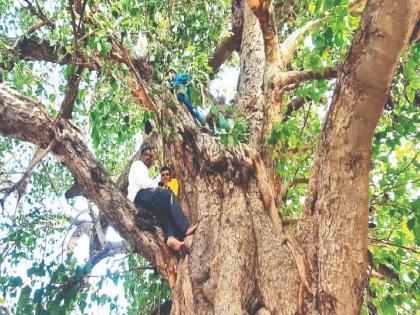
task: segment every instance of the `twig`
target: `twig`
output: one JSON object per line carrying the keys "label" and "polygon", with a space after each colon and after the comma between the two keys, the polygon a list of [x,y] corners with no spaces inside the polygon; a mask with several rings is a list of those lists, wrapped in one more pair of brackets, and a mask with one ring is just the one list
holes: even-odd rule
{"label": "twig", "polygon": [[308,118],[310,113],[312,102],[310,102],[308,108],[307,112],[306,113],[304,118],[304,122],[302,127],[300,131],[300,136],[302,136],[304,130],[307,124]]}
{"label": "twig", "polygon": [[392,242],[386,241],[387,240],[378,239],[370,237],[369,236],[369,241],[373,242],[374,243],[380,243],[391,246],[404,249],[412,252],[418,254],[420,253],[417,249],[409,247],[402,245],[398,245]]}
{"label": "twig", "polygon": [[114,35],[111,34],[110,37],[111,41],[118,47],[123,54],[123,58],[124,62],[130,69],[135,78],[138,85],[139,96],[142,102],[143,106],[152,110],[155,112],[157,117],[159,117],[159,111],[157,105],[153,102],[149,96],[142,78],[133,64],[129,55],[125,47],[116,39]]}
{"label": "twig", "polygon": [[84,0],[83,4],[82,5],[82,9],[80,13],[80,16],[77,28],[77,32],[80,32],[81,28],[82,21],[86,6],[87,2],[87,0]]}
{"label": "twig", "polygon": [[103,278],[115,275],[124,274],[124,273],[133,272],[144,270],[154,270],[154,268],[150,266],[146,266],[144,267],[140,267],[129,270],[117,271],[112,273],[108,273],[103,275],[89,275],[86,277],[90,278],[94,278],[98,277]]}
{"label": "twig", "polygon": [[16,190],[18,190],[18,199],[16,204],[16,208],[17,208],[20,200],[24,193],[25,188],[27,183],[29,179],[32,175],[35,168],[40,161],[44,158],[46,154],[50,152],[53,147],[56,143],[57,139],[58,138],[54,137],[46,149],[42,150],[43,149],[38,149],[35,154],[30,164],[24,174],[19,181],[14,184],[13,186],[6,190],[4,195],[2,199],[0,199],[0,204],[4,209],[4,204],[9,195]]}
{"label": "twig", "polygon": [[[33,5],[29,0],[23,0],[27,5],[29,10],[32,14],[36,16],[44,22],[44,25],[47,25],[52,31],[54,27],[54,23],[52,23],[48,17],[44,14],[37,1],[35,1],[36,7],[36,9]],[[28,33],[31,33],[35,30],[33,30],[30,32],[28,30]],[[40,26],[36,28],[36,29],[43,26],[43,25]],[[30,28],[30,30],[35,26],[35,25]]]}
{"label": "twig", "polygon": [[74,54],[74,60],[77,60],[78,58],[78,28],[76,24],[76,19],[75,14],[73,9],[74,3],[74,1],[73,0],[69,0],[69,9],[71,17],[71,23],[73,32],[74,40],[74,48],[73,46]]}

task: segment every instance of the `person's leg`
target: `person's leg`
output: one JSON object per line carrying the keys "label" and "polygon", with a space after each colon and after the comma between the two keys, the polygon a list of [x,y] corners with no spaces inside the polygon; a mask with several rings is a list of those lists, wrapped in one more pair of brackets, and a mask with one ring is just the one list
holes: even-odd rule
{"label": "person's leg", "polygon": [[143,207],[158,216],[158,218],[162,223],[162,227],[168,240],[167,243],[169,247],[177,251],[185,244],[181,241],[185,235],[189,235],[193,233],[197,225],[190,225],[181,208],[178,200],[172,192],[171,190],[165,189],[157,188],[152,190],[140,191],[137,194],[134,201],[136,205]]}
{"label": "person's leg", "polygon": [[159,189],[153,189],[147,190],[139,191],[134,199],[134,203],[139,206],[144,208],[149,211],[155,214],[159,218],[166,215],[165,214],[168,210],[168,205],[171,196],[169,192],[161,194]]}
{"label": "person's leg", "polygon": [[179,101],[185,105],[190,113],[201,123],[205,122],[204,121],[203,117],[201,116],[199,112],[195,110],[191,103],[188,102],[183,93],[178,93],[177,96],[178,101]]}
{"label": "person's leg", "polygon": [[175,251],[180,251],[184,244],[185,243],[177,239],[177,230],[174,226],[170,219],[170,214],[169,206],[171,194],[168,190],[156,189],[153,190],[139,191],[136,196],[134,202],[138,206],[142,207],[155,214],[158,218],[158,220],[164,231],[166,239],[167,246]]}
{"label": "person's leg", "polygon": [[168,219],[166,222],[164,230],[166,238],[166,242],[168,247],[176,251],[178,251],[183,247],[184,243],[180,237],[179,237],[175,227],[172,221],[173,220]]}
{"label": "person's leg", "polygon": [[192,98],[192,89],[190,85],[187,85],[186,88],[187,97],[187,101],[191,104],[193,103]]}
{"label": "person's leg", "polygon": [[172,222],[178,232],[182,238],[188,235],[192,235],[195,230],[197,226],[197,224],[190,224],[188,220],[185,216],[181,208],[178,200],[176,196],[171,192],[170,207],[170,220],[174,220]]}
{"label": "person's leg", "polygon": [[182,93],[178,93],[177,96],[178,101],[179,101],[186,106],[189,112],[194,116],[195,116],[194,112],[194,108],[193,107],[187,100],[184,94]]}

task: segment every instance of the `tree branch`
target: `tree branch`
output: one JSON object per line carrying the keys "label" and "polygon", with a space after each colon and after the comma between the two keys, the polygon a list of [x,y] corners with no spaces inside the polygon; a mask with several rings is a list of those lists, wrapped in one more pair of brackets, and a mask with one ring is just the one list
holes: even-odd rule
{"label": "tree branch", "polygon": [[79,290],[84,288],[88,283],[88,279],[91,272],[96,265],[103,260],[110,257],[126,252],[127,249],[125,244],[122,242],[108,242],[105,248],[99,252],[92,256],[90,258],[83,267],[81,275],[74,276],[70,278],[63,283],[58,285],[61,291]]}
{"label": "tree branch", "polygon": [[292,113],[293,112],[299,110],[305,103],[306,102],[304,97],[294,97],[291,102],[287,105],[287,109],[284,115],[282,122],[284,122],[288,120]]}
{"label": "tree branch", "polygon": [[[318,279],[318,288],[328,288],[321,294],[331,295],[335,301],[349,301],[349,303],[336,303],[333,313],[359,313],[364,284],[366,280],[368,227],[369,189],[369,175],[371,168],[371,157],[373,134],[389,95],[391,83],[402,53],[408,43],[417,19],[418,9],[418,0],[403,0],[396,2],[392,0],[384,0],[379,2],[369,1],[363,13],[360,28],[356,33],[349,53],[340,69],[331,105],[324,121],[317,151],[311,175],[310,186],[303,211],[303,219],[298,232],[302,240],[305,239],[307,252],[311,253],[311,264],[315,270],[320,271]],[[351,282],[354,290],[342,290]],[[322,302],[321,309],[330,305],[331,301]],[[338,243],[346,244],[344,248],[337,248]]]}
{"label": "tree branch", "polygon": [[333,78],[337,77],[337,73],[338,73],[337,69],[333,68],[325,68],[323,73],[316,71],[306,70],[302,70],[283,72],[280,73],[274,77],[274,83],[277,88],[282,88],[286,86],[299,84],[304,81],[313,80],[320,80]]}
{"label": "tree branch", "polygon": [[34,24],[28,29],[26,33],[27,35],[31,35],[32,33],[46,25],[46,22],[44,21],[40,21]]}
{"label": "tree branch", "polygon": [[[280,63],[279,65],[281,69],[284,69],[291,61],[299,45],[299,42],[303,39],[306,32],[313,29],[318,26],[325,21],[327,17],[319,19],[310,21],[290,34],[280,45]],[[357,14],[357,10],[364,4],[365,0],[354,0],[349,3],[349,11]]]}
{"label": "tree branch", "polygon": [[[56,123],[63,137],[53,146],[52,151],[68,168],[76,179],[82,186],[88,198],[95,202],[109,223],[124,238],[130,243],[132,249],[143,256],[154,264],[166,278],[174,280],[174,264],[173,257],[165,246],[163,240],[155,229],[152,221],[143,217],[132,203],[124,196],[120,192],[111,181],[102,165],[98,163],[85,144],[81,141],[77,132],[67,121],[61,120]],[[46,112],[42,111],[37,107],[35,102],[0,84],[0,135],[31,142],[45,148],[55,136],[55,132],[51,117]],[[145,229],[152,229],[148,233]]]}
{"label": "tree branch", "polygon": [[295,180],[294,178],[290,184],[290,188],[291,187],[301,184],[307,184],[309,183],[309,179],[307,178],[295,178]]}
{"label": "tree branch", "polygon": [[[27,61],[43,61],[55,63],[60,64],[68,64],[71,59],[71,55],[66,53],[65,49],[54,46],[47,40],[34,37],[28,37],[24,36],[18,39],[10,38],[9,37],[8,41],[11,48],[8,50],[10,54],[17,55],[21,59]],[[64,57],[60,59],[59,56],[61,53]]]}
{"label": "tree branch", "polygon": [[4,195],[0,200],[0,206],[3,207],[5,202],[9,195],[15,191],[18,193],[16,205],[16,208],[22,196],[26,193],[26,189],[33,172],[37,164],[39,163],[52,147],[53,143],[52,142],[46,150],[37,149],[29,165],[20,180],[18,181],[9,188],[0,190],[0,192],[4,191]]}
{"label": "tree branch", "polygon": [[302,40],[306,32],[314,28],[322,23],[325,19],[314,20],[310,21],[303,26],[297,29],[286,38],[280,45],[280,63],[279,65],[281,69],[284,69],[291,61],[295,52],[299,45],[300,40]]}
{"label": "tree branch", "polygon": [[[133,156],[127,164],[115,183],[116,187],[125,195],[127,195],[128,181],[128,175],[130,170],[131,164],[135,161],[139,159],[141,152],[140,148]],[[83,196],[84,194],[80,185],[76,182],[72,187],[65,192],[65,196],[68,200],[77,196]],[[154,148],[159,146],[157,144],[159,136],[155,130],[147,136],[143,141],[143,143],[148,143],[150,147]]]}
{"label": "tree branch", "polygon": [[159,120],[159,111],[158,104],[154,103],[150,97],[142,77],[140,75],[133,63],[132,59],[124,46],[119,41],[114,35],[110,35],[110,39],[114,46],[118,48],[122,54],[122,60],[128,67],[136,82],[136,95],[140,100],[140,101],[145,108],[150,111],[154,111]]}
{"label": "tree branch", "polygon": [[79,66],[76,72],[74,68],[77,67],[73,64],[70,66],[72,67],[71,72],[69,76],[66,93],[60,109],[59,116],[64,119],[69,119],[72,117],[72,113],[75,102],[77,95],[80,81],[84,68]]}
{"label": "tree branch", "polygon": [[232,6],[231,4],[232,12],[232,34],[229,36],[221,40],[214,53],[209,59],[209,66],[213,68],[212,79],[217,73],[224,62],[229,59],[234,51],[239,51],[241,46],[243,29],[243,2],[240,0],[232,0]]}
{"label": "tree branch", "polygon": [[380,263],[375,265],[372,252],[369,249],[367,252],[368,262],[371,267],[378,273],[385,278],[395,280],[399,283],[400,282],[398,273],[397,273],[386,265]]}
{"label": "tree branch", "polygon": [[222,40],[209,60],[209,65],[213,71],[212,75],[214,76],[219,70],[223,63],[231,57],[232,53],[240,48],[241,39],[240,34],[233,33],[230,36],[223,39]]}
{"label": "tree branch", "polygon": [[247,0],[247,3],[252,11],[259,21],[263,36],[264,42],[265,54],[267,64],[274,64],[279,62],[279,44],[278,42],[276,28],[274,12],[272,4],[270,0]]}
{"label": "tree branch", "polygon": [[[44,25],[47,25],[52,31],[55,26],[55,25],[44,13],[40,7],[36,0],[35,1],[36,5],[36,9],[33,5],[29,0],[24,0],[24,1],[27,5],[28,10],[35,16],[37,16],[43,23],[44,24],[40,26],[38,28],[43,26]],[[28,33],[30,33],[34,31],[35,30],[29,31],[28,29]],[[30,29],[31,30],[33,27],[30,28]]]}

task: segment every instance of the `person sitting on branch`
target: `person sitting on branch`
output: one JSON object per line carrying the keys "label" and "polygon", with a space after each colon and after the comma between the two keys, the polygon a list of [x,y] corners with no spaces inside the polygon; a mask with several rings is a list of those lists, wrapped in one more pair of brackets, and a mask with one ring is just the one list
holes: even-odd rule
{"label": "person sitting on branch", "polygon": [[129,173],[128,199],[134,202],[136,206],[142,207],[156,215],[163,228],[167,240],[166,242],[168,246],[175,251],[180,251],[184,244],[183,237],[194,234],[198,224],[190,224],[188,220],[185,216],[177,198],[170,189],[158,188],[154,180],[149,175],[149,169],[154,163],[154,159],[151,148],[146,145],[141,150],[140,158],[131,165]]}
{"label": "person sitting on branch", "polygon": [[184,104],[187,108],[190,113],[199,121],[202,126],[206,123],[200,113],[193,107],[192,102],[192,90],[191,85],[192,81],[191,77],[187,74],[183,73],[177,74],[175,70],[170,70],[169,74],[170,80],[170,84],[173,90],[175,91],[178,101]]}

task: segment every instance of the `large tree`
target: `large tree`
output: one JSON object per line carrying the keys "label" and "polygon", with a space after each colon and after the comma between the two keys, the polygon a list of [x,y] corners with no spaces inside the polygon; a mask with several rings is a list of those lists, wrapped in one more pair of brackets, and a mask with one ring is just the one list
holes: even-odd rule
{"label": "large tree", "polygon": [[[418,162],[413,143],[417,115],[414,104],[419,83],[416,77],[419,2],[414,0],[330,1],[220,1],[149,1],[141,5],[133,1],[60,1],[56,3],[24,0],[21,5],[0,0],[0,13],[4,13],[1,55],[2,84],[0,88],[0,130],[5,160],[23,143],[7,140],[15,139],[32,144],[33,156],[19,181],[3,189],[2,203],[6,210],[11,193],[17,193],[17,202],[32,195],[23,195],[32,175],[45,176],[50,172],[43,163],[50,152],[62,163],[54,164],[60,177],[63,165],[71,172],[64,175],[66,184],[57,189],[53,179],[36,192],[53,190],[68,197],[81,194],[97,206],[100,212],[89,221],[73,219],[77,228],[70,241],[75,243],[82,233],[90,234],[90,261],[82,268],[60,275],[52,273],[50,287],[33,295],[29,286],[22,287],[18,310],[22,313],[54,309],[67,311],[84,298],[83,290],[92,267],[105,257],[127,251],[143,256],[170,284],[171,314],[319,314],[360,314],[364,300],[370,313],[375,313],[377,306],[370,302],[378,293],[367,285],[373,272],[381,278],[392,279],[404,292],[415,292],[415,269],[411,283],[381,260],[381,254],[368,247],[369,209],[379,227],[370,239],[404,248],[415,256],[393,260],[411,265],[418,251],[412,246],[419,240],[413,233],[420,227],[412,196],[407,192],[395,196],[394,188],[414,189],[417,178],[413,178]],[[187,238],[188,249],[176,255],[164,245],[161,230],[147,211],[135,207],[125,196],[130,152],[137,159],[135,136],[147,120],[153,121],[154,131],[143,138],[156,147],[164,163],[172,165],[181,186],[180,200],[190,220],[199,222],[196,234]],[[168,69],[188,70],[196,78],[194,99],[209,105],[212,98],[206,86],[225,62],[239,65],[240,71],[234,103],[224,111],[212,105],[213,129],[201,128],[177,101],[164,81]],[[379,158],[383,141],[405,138],[407,157],[388,162],[387,167],[402,160],[392,178],[370,180],[371,169],[380,174]],[[388,201],[398,198],[414,208],[394,216],[406,236],[397,238],[398,228],[380,220]],[[111,243],[103,237],[110,225],[125,239],[123,243]],[[393,136],[386,134],[406,116],[408,131]],[[383,121],[382,134],[374,131],[386,105],[391,122]],[[13,223],[29,219],[24,206],[17,206]],[[416,298],[409,293],[399,307],[413,307]],[[54,84],[48,87],[45,78],[61,81],[57,98]],[[145,42],[136,40],[140,32],[149,39],[148,47],[135,47]],[[6,287],[23,286],[16,278],[8,278]],[[147,48],[149,56],[138,56],[137,48]],[[389,300],[382,308],[395,311]],[[1,258],[6,262],[7,245]],[[377,190],[372,186],[384,179]],[[406,93],[404,101],[395,100]],[[321,107],[327,112],[318,116]]]}

